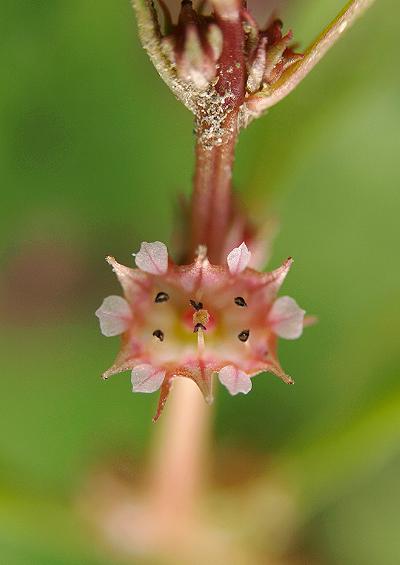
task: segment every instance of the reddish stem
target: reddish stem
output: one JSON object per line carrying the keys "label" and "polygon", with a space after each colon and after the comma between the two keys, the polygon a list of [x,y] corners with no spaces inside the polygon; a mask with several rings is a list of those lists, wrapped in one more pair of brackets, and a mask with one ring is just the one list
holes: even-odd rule
{"label": "reddish stem", "polygon": [[[224,235],[228,229],[232,215],[232,170],[234,158],[234,150],[236,142],[236,132],[232,132],[230,127],[226,127],[226,136],[220,146],[215,145],[210,148],[206,147],[200,140],[196,144],[196,166],[194,180],[194,189],[192,197],[191,223],[192,231],[191,252],[193,256],[199,244],[207,246],[209,259],[216,264],[220,261]],[[233,121],[233,127],[236,131],[235,116],[229,115],[226,121]]]}
{"label": "reddish stem", "polygon": [[211,107],[211,112],[222,117],[217,123],[213,115],[203,115],[199,118],[197,130],[196,160],[191,211],[191,254],[193,255],[199,245],[206,245],[210,262],[219,263],[222,259],[222,251],[224,247],[224,240],[233,216],[232,193],[232,171],[234,160],[234,153],[238,132],[238,111],[244,100],[246,74],[244,54],[244,33],[240,14],[236,20],[232,21],[217,17],[218,23],[223,35],[223,49],[219,60],[218,79],[215,86],[218,101],[217,105]]}

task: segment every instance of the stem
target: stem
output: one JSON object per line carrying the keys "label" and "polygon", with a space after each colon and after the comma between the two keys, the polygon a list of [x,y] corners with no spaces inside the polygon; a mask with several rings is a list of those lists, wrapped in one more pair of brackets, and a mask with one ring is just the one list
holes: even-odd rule
{"label": "stem", "polygon": [[191,255],[195,254],[198,245],[206,245],[210,262],[219,263],[222,259],[222,251],[224,247],[224,239],[230,226],[233,214],[232,197],[232,171],[234,160],[234,153],[238,132],[238,112],[244,100],[245,91],[246,71],[244,55],[244,33],[239,9],[235,18],[225,19],[223,12],[216,16],[218,24],[223,36],[223,48],[218,64],[218,74],[214,92],[211,93],[208,109],[204,114],[200,108],[198,115],[195,174],[191,211]]}
{"label": "stem", "polygon": [[175,380],[173,393],[163,415],[162,426],[157,426],[156,437],[151,464],[152,473],[150,479],[151,513],[158,528],[161,543],[172,544],[177,540],[181,540],[184,532],[189,533],[194,530],[193,525],[197,520],[197,511],[200,505],[200,496],[205,478],[206,461],[209,441],[210,417],[210,409],[195,385],[190,379],[180,378]]}
{"label": "stem", "polygon": [[224,134],[221,145],[215,145],[208,147],[199,139],[196,145],[196,160],[191,212],[191,255],[195,255],[198,245],[206,245],[208,252],[208,256],[211,262],[219,263],[221,259],[221,253],[224,246],[223,236],[228,230],[232,215],[232,171],[237,133],[236,121],[237,113],[227,115],[224,125]]}

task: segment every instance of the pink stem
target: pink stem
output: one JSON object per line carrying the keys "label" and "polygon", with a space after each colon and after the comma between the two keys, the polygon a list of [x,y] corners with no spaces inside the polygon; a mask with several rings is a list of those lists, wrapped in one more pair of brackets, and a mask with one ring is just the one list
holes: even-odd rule
{"label": "pink stem", "polygon": [[198,509],[201,504],[200,495],[205,477],[206,457],[209,440],[210,418],[210,408],[205,402],[197,387],[190,379],[179,378],[174,381],[174,389],[162,419],[162,426],[157,426],[155,443],[151,464],[152,474],[150,478],[151,491],[150,496],[151,512],[157,525],[159,540],[164,546],[175,541],[182,538],[183,533],[193,531],[193,525],[197,520]]}

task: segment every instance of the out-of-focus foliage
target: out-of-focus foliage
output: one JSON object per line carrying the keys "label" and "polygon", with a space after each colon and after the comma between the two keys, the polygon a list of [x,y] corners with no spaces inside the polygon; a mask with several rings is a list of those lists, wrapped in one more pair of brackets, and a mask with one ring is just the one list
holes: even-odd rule
{"label": "out-of-focus foliage", "polygon": [[[189,193],[193,161],[191,116],[170,95],[139,48],[133,15],[127,1],[56,0],[37,2],[5,0],[0,103],[2,191],[0,233],[1,392],[0,473],[0,561],[12,565],[69,565],[119,563],[100,544],[80,516],[79,495],[92,470],[127,453],[140,468],[149,442],[156,396],[131,395],[128,373],[103,384],[98,377],[116,351],[118,342],[101,337],[93,312],[104,296],[119,290],[103,256],[111,252],[126,264],[142,240],[169,240],[178,193]],[[272,460],[296,488],[300,502],[299,545],[326,564],[396,565],[400,558],[398,537],[400,474],[400,403],[399,374],[400,264],[398,260],[400,188],[399,89],[397,30],[400,7],[387,0],[380,0],[340,42],[294,93],[241,135],[235,178],[244,200],[268,215],[278,210],[282,222],[270,266],[293,254],[296,262],[283,289],[320,320],[299,342],[282,343],[281,360],[297,383],[292,389],[266,375],[258,377],[249,396],[231,398],[222,390],[217,402],[216,451],[232,448]],[[285,20],[306,43],[341,8],[339,0],[298,1]]]}

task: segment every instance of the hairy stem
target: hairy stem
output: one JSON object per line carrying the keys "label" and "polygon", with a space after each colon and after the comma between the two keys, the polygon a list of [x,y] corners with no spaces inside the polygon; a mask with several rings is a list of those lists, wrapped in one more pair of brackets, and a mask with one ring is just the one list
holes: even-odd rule
{"label": "hairy stem", "polygon": [[199,112],[197,128],[196,160],[191,212],[191,254],[193,255],[199,245],[206,245],[210,262],[219,263],[222,259],[222,251],[224,247],[224,237],[229,229],[232,216],[232,171],[234,160],[234,153],[238,132],[238,115],[240,107],[244,101],[246,73],[244,54],[244,33],[239,9],[234,17],[231,13],[229,19],[224,18],[223,8],[231,10],[235,3],[224,2],[217,16],[217,21],[223,36],[223,47],[219,62],[217,79],[214,94],[217,101],[210,105],[210,112],[203,114]]}

